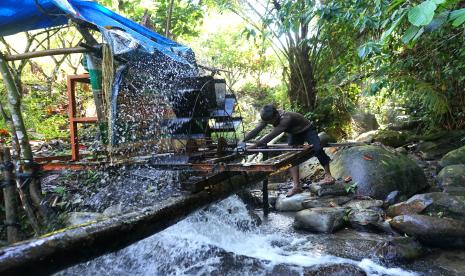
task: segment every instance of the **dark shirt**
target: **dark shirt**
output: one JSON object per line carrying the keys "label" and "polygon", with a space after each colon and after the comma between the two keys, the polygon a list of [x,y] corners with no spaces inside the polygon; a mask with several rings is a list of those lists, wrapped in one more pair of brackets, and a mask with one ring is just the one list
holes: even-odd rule
{"label": "dark shirt", "polygon": [[[256,143],[259,146],[263,146],[265,145],[280,134],[284,132],[291,134],[297,134],[307,130],[312,126],[312,123],[302,115],[298,113],[279,110],[280,119],[277,123],[273,125],[274,127],[272,131]],[[255,128],[244,136],[244,141],[247,141],[255,137],[266,127],[267,123],[261,120]]]}

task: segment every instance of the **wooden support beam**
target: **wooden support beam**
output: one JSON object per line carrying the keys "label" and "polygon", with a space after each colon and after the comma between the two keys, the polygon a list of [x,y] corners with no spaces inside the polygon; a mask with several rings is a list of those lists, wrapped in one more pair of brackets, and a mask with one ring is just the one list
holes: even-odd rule
{"label": "wooden support beam", "polygon": [[232,175],[228,179],[214,184],[207,189],[195,194],[168,199],[157,206],[145,208],[138,211],[113,217],[103,220],[57,231],[39,238],[22,242],[10,247],[3,248],[0,252],[0,275],[28,275],[33,271],[35,275],[48,275],[68,267],[91,259],[104,254],[116,251],[165,229],[183,219],[196,210],[225,198],[245,187],[262,180],[268,175],[265,173],[241,173]]}
{"label": "wooden support beam", "polygon": [[23,53],[14,55],[6,55],[5,58],[6,61],[11,61],[28,59],[42,57],[56,55],[61,55],[77,53],[85,53],[90,52],[90,50],[83,47],[75,47],[71,48],[53,49],[39,51]]}

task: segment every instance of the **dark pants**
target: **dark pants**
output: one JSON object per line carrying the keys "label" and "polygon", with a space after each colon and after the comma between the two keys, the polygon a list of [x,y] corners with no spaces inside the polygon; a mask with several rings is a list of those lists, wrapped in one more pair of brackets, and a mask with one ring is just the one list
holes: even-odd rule
{"label": "dark pants", "polygon": [[315,155],[318,159],[320,163],[323,167],[329,164],[330,160],[329,156],[326,154],[321,146],[319,137],[315,127],[310,127],[309,129],[303,132],[296,134],[288,134],[288,145],[293,146],[298,145],[302,145],[306,142],[312,145],[315,152]]}

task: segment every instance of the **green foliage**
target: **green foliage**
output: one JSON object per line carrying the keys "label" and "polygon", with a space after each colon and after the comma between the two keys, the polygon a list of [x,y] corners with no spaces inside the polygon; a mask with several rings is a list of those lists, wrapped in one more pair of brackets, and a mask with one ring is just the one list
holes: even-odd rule
{"label": "green foliage", "polygon": [[[140,23],[146,11],[150,15],[149,26],[161,34],[165,34],[166,30],[166,24],[168,13],[170,0],[159,0],[153,1],[131,0],[127,1],[117,0],[100,0],[99,2],[103,5],[125,15],[129,18]],[[170,33],[175,39],[180,37],[185,38],[198,36],[199,32],[198,27],[202,22],[206,7],[211,2],[205,1],[178,0],[173,2]]]}

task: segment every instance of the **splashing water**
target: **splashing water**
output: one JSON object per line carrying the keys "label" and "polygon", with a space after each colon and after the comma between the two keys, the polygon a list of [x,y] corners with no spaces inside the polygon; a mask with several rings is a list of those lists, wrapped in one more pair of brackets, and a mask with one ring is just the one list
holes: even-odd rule
{"label": "splashing water", "polygon": [[347,264],[359,267],[369,275],[414,275],[416,274],[397,268],[385,268],[368,259],[364,259],[360,262],[325,254],[317,250],[305,250],[311,241],[285,232],[274,229],[272,225],[264,224],[259,227],[241,200],[236,195],[225,200],[193,214],[186,219],[163,231],[117,252],[106,255],[59,273],[63,275],[209,275],[258,275],[281,274],[273,270],[279,267],[286,267],[285,274],[300,275],[304,274],[304,268],[332,264]]}

